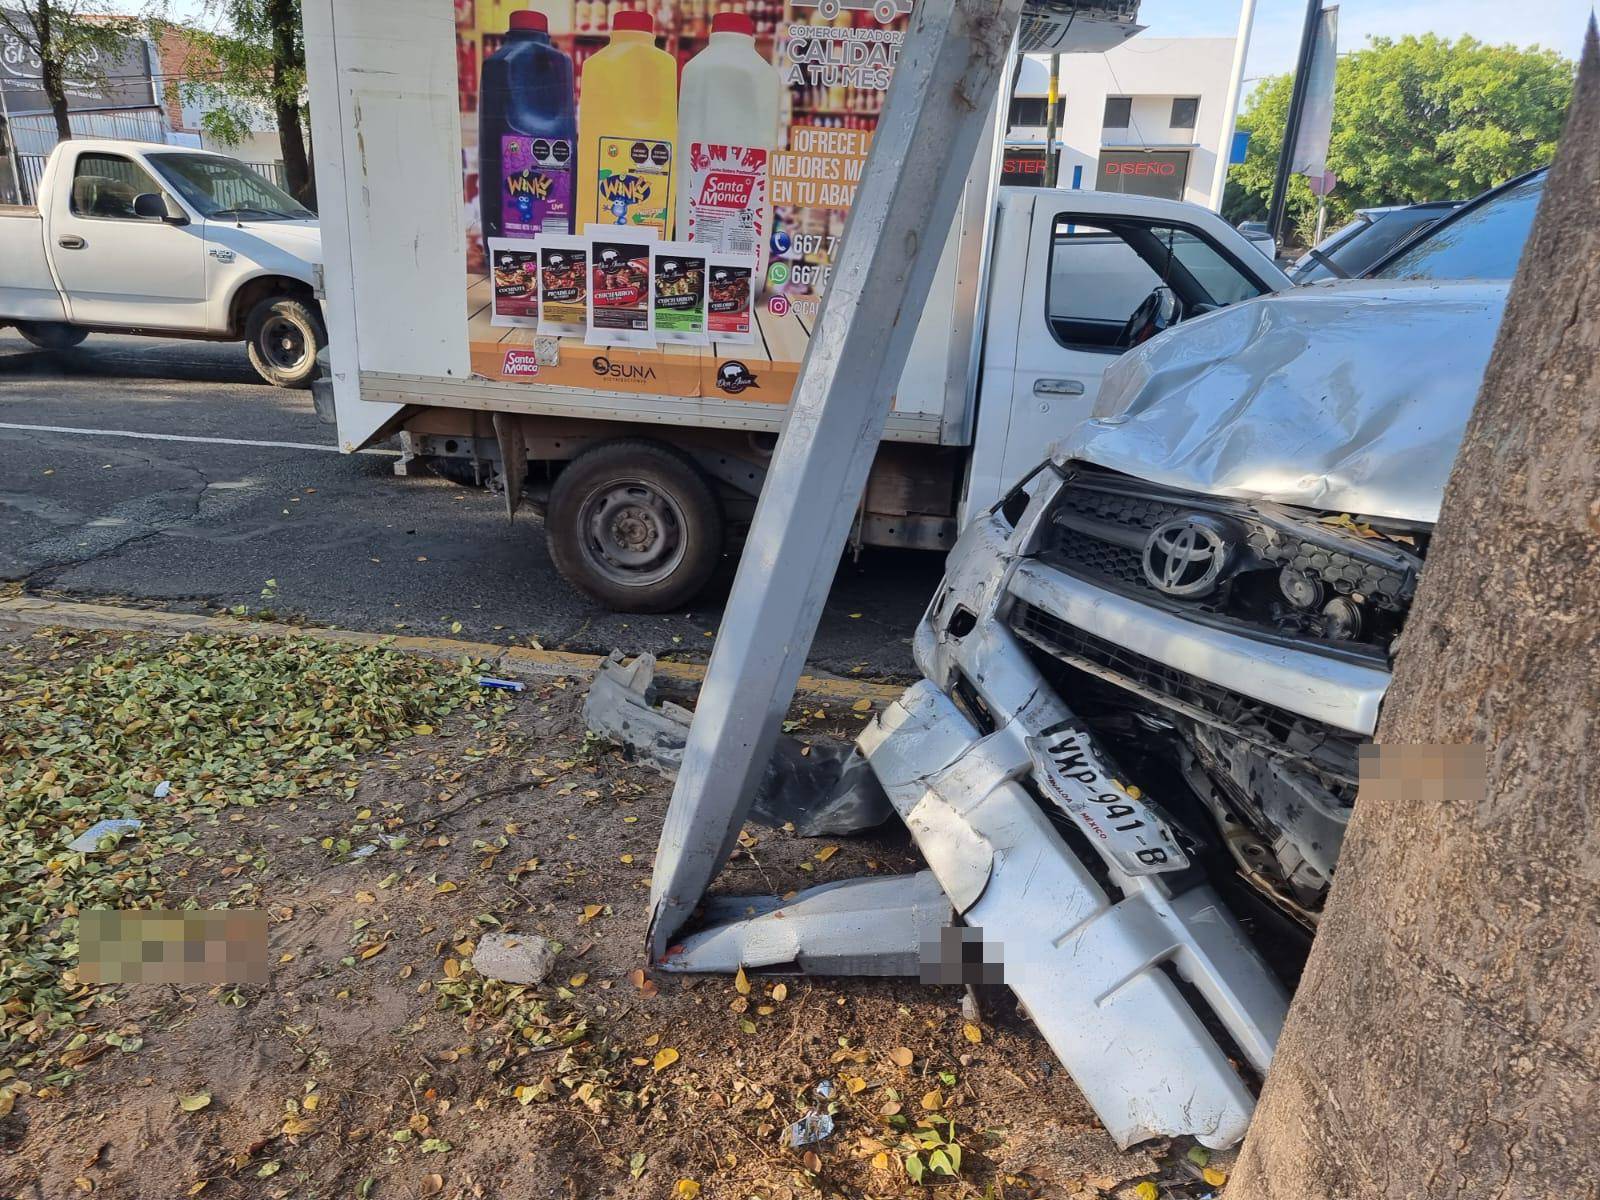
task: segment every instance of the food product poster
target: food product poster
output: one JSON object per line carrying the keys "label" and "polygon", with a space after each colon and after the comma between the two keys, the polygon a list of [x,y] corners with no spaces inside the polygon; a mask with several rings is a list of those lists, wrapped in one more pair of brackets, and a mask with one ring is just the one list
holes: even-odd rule
{"label": "food product poster", "polygon": [[492,303],[492,326],[535,328],[538,322],[538,255],[535,242],[527,240],[494,238],[488,241],[493,296]]}
{"label": "food product poster", "polygon": [[[454,0],[461,125],[468,325],[474,372],[489,379],[652,394],[786,404],[806,349],[911,16],[913,0],[646,0],[624,4],[600,0]],[[499,311],[488,238],[555,244],[603,219],[631,232],[647,227],[663,242],[702,243],[704,253],[742,254],[748,273],[716,283],[708,266],[706,343],[669,337],[645,290],[645,327],[590,295],[575,296],[554,314],[538,310],[546,273],[564,274],[571,289],[570,261],[541,260],[527,315]],[[507,351],[554,335],[555,349],[541,343],[537,373]],[[713,47],[713,17],[731,11],[747,18],[731,38],[725,23]],[[751,113],[775,112],[771,137],[752,132]],[[645,15],[623,19],[635,29],[613,39],[614,18],[623,10]],[[591,294],[599,265],[589,260],[580,274]]]}
{"label": "food product poster", "polygon": [[537,242],[540,268],[538,332],[545,335],[584,337],[587,331],[588,285],[588,240],[583,238],[542,235]]}
{"label": "food product poster", "polygon": [[620,229],[613,233],[597,235],[595,226],[590,226],[587,345],[655,347],[652,326],[650,264],[653,239],[642,236],[642,231]]}
{"label": "food product poster", "polygon": [[755,290],[755,263],[746,255],[708,255],[708,332],[713,339],[744,344],[754,343],[756,330],[753,308]]}
{"label": "food product poster", "polygon": [[704,252],[694,244],[686,242],[666,242],[653,245],[651,262],[652,324],[658,341],[695,345],[708,345],[707,324],[707,260]]}

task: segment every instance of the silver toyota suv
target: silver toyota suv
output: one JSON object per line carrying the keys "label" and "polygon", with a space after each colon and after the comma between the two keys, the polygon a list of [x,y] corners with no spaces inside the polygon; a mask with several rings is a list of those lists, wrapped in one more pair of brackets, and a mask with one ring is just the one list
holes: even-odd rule
{"label": "silver toyota suv", "polygon": [[1125,356],[1108,372],[1095,417],[1057,446],[1051,459],[963,534],[914,642],[924,679],[863,734],[862,747],[957,911],[1002,945],[1006,978],[1119,1143],[1181,1130],[1222,1146],[1241,1136],[1253,1105],[1253,1076],[1267,1069],[1297,969],[1316,927],[1355,797],[1362,747],[1372,736],[1452,462],[1479,387],[1544,179],[1536,174],[1485,195],[1399,250],[1364,279],[1322,283],[1236,305],[1188,322]]}

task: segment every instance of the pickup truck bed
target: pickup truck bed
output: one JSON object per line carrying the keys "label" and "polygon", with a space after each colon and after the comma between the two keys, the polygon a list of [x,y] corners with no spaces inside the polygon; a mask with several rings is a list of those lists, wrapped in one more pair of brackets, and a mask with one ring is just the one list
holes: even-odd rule
{"label": "pickup truck bed", "polygon": [[66,314],[45,254],[43,238],[43,221],[38,208],[0,205],[0,263],[6,264],[0,275],[0,312],[23,320],[64,321]]}

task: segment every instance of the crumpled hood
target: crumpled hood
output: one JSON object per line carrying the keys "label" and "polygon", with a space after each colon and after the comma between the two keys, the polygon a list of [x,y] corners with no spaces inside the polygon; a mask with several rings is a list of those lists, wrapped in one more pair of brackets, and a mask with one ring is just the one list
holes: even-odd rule
{"label": "crumpled hood", "polygon": [[1505,282],[1353,281],[1314,285],[1236,305],[1187,323],[1125,355],[1107,372],[1093,418],[1058,443],[1052,456],[1059,465],[1077,459],[1181,490],[1423,522],[1437,521],[1442,494],[1495,341],[1509,287]]}

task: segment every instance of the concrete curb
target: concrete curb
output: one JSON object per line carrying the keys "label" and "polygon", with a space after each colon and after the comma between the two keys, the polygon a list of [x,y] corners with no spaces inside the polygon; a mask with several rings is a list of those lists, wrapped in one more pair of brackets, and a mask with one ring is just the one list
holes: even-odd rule
{"label": "concrete curb", "polygon": [[[308,638],[351,645],[377,646],[454,661],[464,656],[482,661],[484,673],[515,678],[528,676],[589,677],[597,671],[604,656],[542,650],[444,638],[386,635],[348,630],[297,626],[232,617],[179,613],[102,604],[17,596],[0,599],[0,625],[33,628],[53,627],[105,632],[138,632],[171,635],[196,634],[231,637]],[[903,687],[826,675],[803,675],[798,691],[835,701],[886,703],[901,696]],[[656,677],[698,687],[706,672],[703,664],[657,661]]]}

